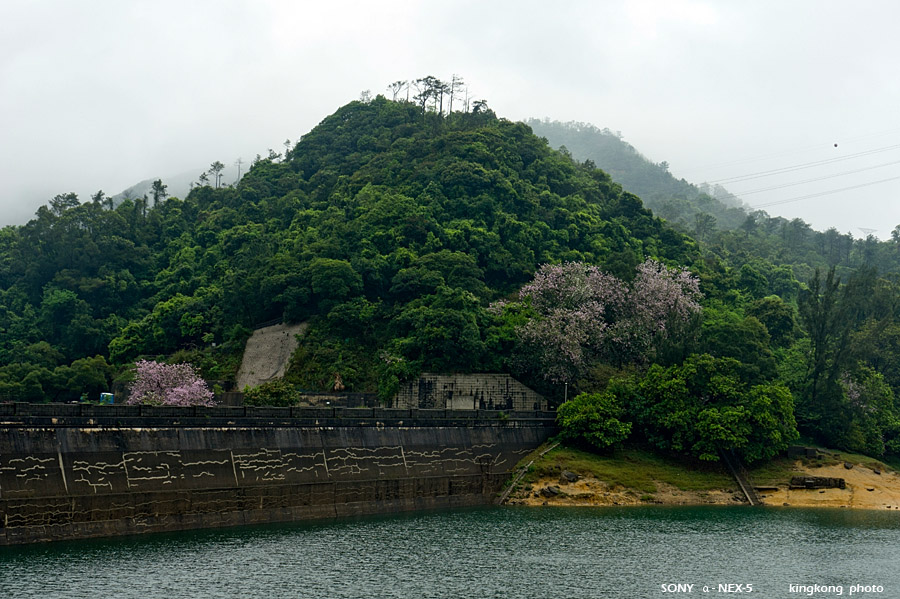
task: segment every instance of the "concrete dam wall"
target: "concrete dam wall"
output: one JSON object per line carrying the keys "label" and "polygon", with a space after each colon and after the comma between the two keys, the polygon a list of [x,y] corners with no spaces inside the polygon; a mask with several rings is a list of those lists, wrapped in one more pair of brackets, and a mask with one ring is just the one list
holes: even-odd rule
{"label": "concrete dam wall", "polygon": [[142,406],[108,406],[0,404],[0,545],[9,544],[237,525],[484,504],[490,502],[518,461],[555,432],[552,412],[507,413],[480,411],[314,408],[166,408]]}

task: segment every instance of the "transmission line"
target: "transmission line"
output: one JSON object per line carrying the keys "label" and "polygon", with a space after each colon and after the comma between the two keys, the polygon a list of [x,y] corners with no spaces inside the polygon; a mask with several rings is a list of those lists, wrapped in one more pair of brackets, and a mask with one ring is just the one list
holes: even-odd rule
{"label": "transmission line", "polygon": [[[824,142],[821,142],[792,148],[777,152],[751,156],[745,158],[698,166],[686,169],[679,169],[679,172],[687,173],[717,169],[724,167],[759,162],[785,156],[791,156],[800,154],[812,149],[821,149],[832,144]],[[838,142],[842,145],[849,144],[862,140],[878,137],[882,137],[900,132],[900,128],[896,128],[872,133],[837,139],[831,141]]]}
{"label": "transmission line", "polygon": [[707,183],[719,184],[724,183],[732,183],[796,171],[846,160],[892,150],[900,148],[900,143],[895,145],[878,148],[844,156],[816,161],[808,163],[764,171],[733,177],[709,181]]}
{"label": "transmission line", "polygon": [[820,192],[792,198],[760,204],[753,206],[754,209],[758,209],[778,205],[804,200],[861,188],[897,180],[900,180],[900,176],[896,176],[879,180],[827,191]]}
{"label": "transmission line", "polygon": [[738,196],[742,196],[769,191],[795,186],[807,183],[815,182],[857,173],[884,167],[900,164],[900,160],[861,168],[804,180],[788,183],[748,191],[732,192]]}

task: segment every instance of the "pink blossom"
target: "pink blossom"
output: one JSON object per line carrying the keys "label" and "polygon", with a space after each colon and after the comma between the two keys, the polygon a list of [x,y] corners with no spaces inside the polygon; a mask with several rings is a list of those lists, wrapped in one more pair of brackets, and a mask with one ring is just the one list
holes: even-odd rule
{"label": "pink blossom", "polygon": [[851,377],[849,373],[843,372],[841,376],[840,383],[844,391],[846,397],[850,405],[865,412],[871,412],[875,410],[872,407],[868,406],[866,402],[861,399],[863,395],[861,385]]}
{"label": "pink blossom", "polygon": [[131,386],[128,404],[148,404],[182,406],[214,406],[213,394],[196,372],[193,366],[185,363],[171,365],[153,361],[141,360],[135,364],[135,379]]}
{"label": "pink blossom", "polygon": [[502,314],[504,309],[510,303],[506,300],[502,299],[491,303],[486,310],[491,314],[498,315]]}
{"label": "pink blossom", "polygon": [[638,272],[628,293],[627,309],[620,320],[616,323],[612,337],[634,356],[643,355],[656,340],[667,338],[672,327],[689,321],[693,316],[701,311],[699,300],[702,296],[697,278],[686,269],[674,269],[652,259],[649,259],[637,267]]}
{"label": "pink blossom", "polygon": [[516,330],[522,343],[537,353],[545,378],[557,382],[571,381],[591,358],[598,358],[618,362],[643,361],[654,343],[666,337],[673,325],[686,322],[701,309],[699,302],[701,296],[697,279],[686,269],[671,269],[654,260],[647,260],[637,268],[638,272],[630,288],[616,277],[602,272],[595,266],[574,262],[541,266],[533,280],[520,290],[521,301],[529,301],[537,316]]}

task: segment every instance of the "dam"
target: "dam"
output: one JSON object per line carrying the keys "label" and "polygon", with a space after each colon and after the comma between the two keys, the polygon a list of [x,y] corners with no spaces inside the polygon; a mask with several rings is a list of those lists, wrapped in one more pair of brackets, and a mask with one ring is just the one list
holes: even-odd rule
{"label": "dam", "polygon": [[555,412],[535,411],[357,408],[185,407],[0,403],[0,545],[277,522],[489,504],[520,459],[555,433]]}

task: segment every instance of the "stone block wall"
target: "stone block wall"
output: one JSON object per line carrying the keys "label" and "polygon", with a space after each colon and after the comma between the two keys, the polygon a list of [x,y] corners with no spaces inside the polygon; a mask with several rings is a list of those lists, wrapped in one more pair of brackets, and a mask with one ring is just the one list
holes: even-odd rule
{"label": "stone block wall", "polygon": [[547,410],[547,403],[545,398],[507,374],[445,374],[423,373],[419,378],[401,387],[392,407],[403,409],[497,410],[521,411]]}
{"label": "stone block wall", "polygon": [[154,408],[145,414],[142,406],[0,406],[0,545],[316,518],[489,503],[518,461],[555,432],[548,414],[533,413],[499,419],[497,413],[456,413],[366,409],[264,408]]}

